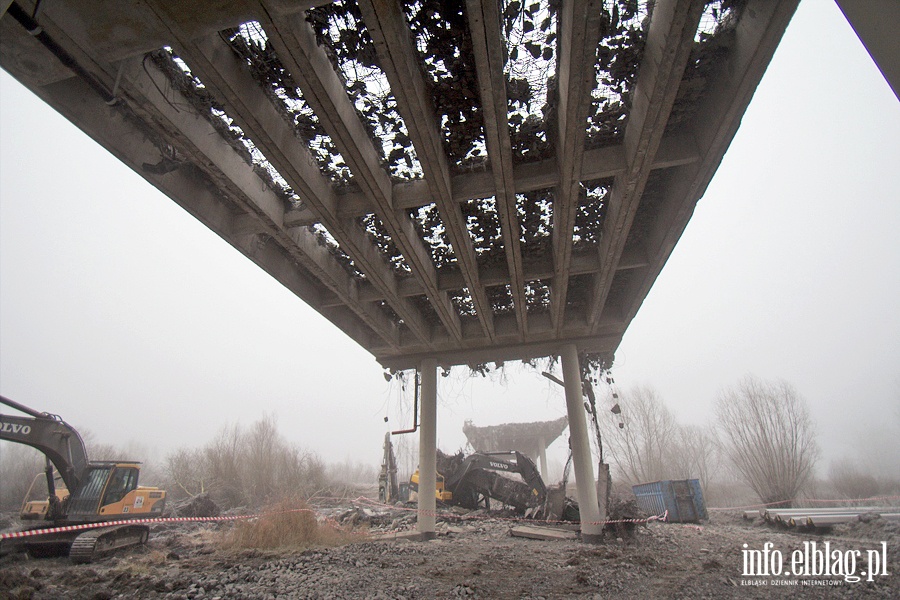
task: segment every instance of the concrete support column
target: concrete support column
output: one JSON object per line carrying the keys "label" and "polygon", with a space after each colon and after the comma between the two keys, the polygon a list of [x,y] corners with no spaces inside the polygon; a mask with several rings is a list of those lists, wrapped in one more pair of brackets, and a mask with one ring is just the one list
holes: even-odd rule
{"label": "concrete support column", "polygon": [[545,440],[542,436],[538,441],[539,447],[540,473],[542,477],[545,481],[549,481],[547,460],[546,453],[546,447],[547,445]]}
{"label": "concrete support column", "polygon": [[900,19],[900,4],[895,0],[837,0],[838,5],[896,96],[900,99],[900,40],[897,34],[896,27]]}
{"label": "concrete support column", "polygon": [[420,397],[419,480],[417,518],[417,530],[425,540],[435,538],[435,524],[436,502],[435,494],[436,482],[436,404],[437,364],[435,359],[428,358],[422,360],[420,367],[420,378],[421,384]]}
{"label": "concrete support column", "polygon": [[600,520],[605,521],[608,515],[610,488],[609,490],[610,474],[609,465],[602,462],[598,464],[597,483],[597,493],[599,508]]}
{"label": "concrete support column", "polygon": [[598,502],[596,484],[593,473],[591,452],[585,415],[580,368],[577,349],[574,344],[566,344],[561,351],[561,355],[573,464],[577,488],[577,498],[580,512],[582,540],[586,542],[597,542],[601,539],[603,526],[597,523],[601,520]]}

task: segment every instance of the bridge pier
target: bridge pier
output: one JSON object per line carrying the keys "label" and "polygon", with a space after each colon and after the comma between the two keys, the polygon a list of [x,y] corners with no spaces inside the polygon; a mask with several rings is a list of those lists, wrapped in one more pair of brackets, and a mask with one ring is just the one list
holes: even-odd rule
{"label": "bridge pier", "polygon": [[420,379],[421,383],[420,396],[419,459],[419,475],[417,509],[417,530],[423,540],[433,539],[435,535],[436,500],[435,496],[436,480],[436,408],[437,363],[435,358],[426,358],[420,362]]}
{"label": "bridge pier", "polygon": [[547,444],[545,438],[541,437],[538,442],[538,446],[539,454],[538,458],[540,463],[540,473],[542,477],[545,481],[549,481],[548,468],[546,453]]}
{"label": "bridge pier", "polygon": [[599,523],[605,519],[605,514],[601,517],[592,465],[592,458],[585,415],[580,366],[576,344],[563,345],[560,356],[562,364],[573,464],[577,488],[577,497],[580,513],[582,541],[596,544],[602,537],[603,525]]}

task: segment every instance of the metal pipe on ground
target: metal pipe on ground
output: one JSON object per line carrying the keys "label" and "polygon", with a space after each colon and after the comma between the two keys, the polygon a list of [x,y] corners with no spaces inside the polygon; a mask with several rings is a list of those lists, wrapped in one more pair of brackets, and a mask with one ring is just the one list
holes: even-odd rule
{"label": "metal pipe on ground", "polygon": [[[807,517],[805,521],[806,525],[812,527],[829,527],[835,525],[860,521],[858,513],[857,515],[815,515]],[[894,522],[900,522],[900,513],[879,513],[879,519]]]}

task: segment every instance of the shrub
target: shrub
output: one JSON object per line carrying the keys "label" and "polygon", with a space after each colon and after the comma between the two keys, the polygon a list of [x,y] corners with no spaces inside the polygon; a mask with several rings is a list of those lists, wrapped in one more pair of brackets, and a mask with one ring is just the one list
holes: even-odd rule
{"label": "shrub", "polygon": [[631,484],[654,481],[667,478],[669,454],[675,441],[678,424],[655,389],[645,386],[633,388],[623,395],[621,402],[621,428],[608,419],[601,420],[602,434],[607,453],[617,467],[620,475]]}
{"label": "shrub", "polygon": [[873,474],[846,460],[841,460],[831,463],[829,470],[829,480],[834,491],[840,498],[853,499],[863,499],[877,496],[882,493],[882,487],[879,481]]}
{"label": "shrub", "polygon": [[735,387],[720,394],[716,406],[716,414],[724,453],[764,503],[779,503],[788,507],[811,478],[819,453],[813,422],[806,403],[788,382],[769,383],[749,375]]}
{"label": "shrub", "polygon": [[[12,442],[0,442],[0,486],[0,510],[7,511],[18,511],[21,507],[26,494],[36,476],[44,471],[45,461],[43,455],[33,448]],[[46,495],[46,484],[43,489]]]}
{"label": "shrub", "polygon": [[232,548],[275,549],[280,548],[304,549],[316,546],[336,546],[359,540],[364,536],[340,528],[336,523],[329,521],[319,522],[314,511],[310,510],[302,501],[287,499],[268,506],[263,515],[255,519],[238,522],[226,535],[225,545]]}
{"label": "shrub", "polygon": [[319,457],[288,442],[278,433],[275,417],[267,416],[253,424],[246,430],[237,425],[227,426],[207,445],[199,449],[181,449],[169,455],[166,460],[167,488],[175,500],[207,492],[218,505],[226,510],[241,506],[259,507],[284,497],[308,497],[328,487],[324,464]]}

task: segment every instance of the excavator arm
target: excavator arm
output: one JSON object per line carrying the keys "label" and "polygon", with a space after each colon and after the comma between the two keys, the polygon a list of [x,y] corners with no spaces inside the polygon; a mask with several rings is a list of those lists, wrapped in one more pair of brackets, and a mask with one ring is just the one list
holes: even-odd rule
{"label": "excavator arm", "polygon": [[0,414],[0,439],[30,446],[42,452],[53,464],[69,490],[79,489],[82,478],[88,466],[87,452],[83,441],[77,431],[57,416],[38,412],[0,395],[0,403],[29,415],[28,417],[13,415]]}

